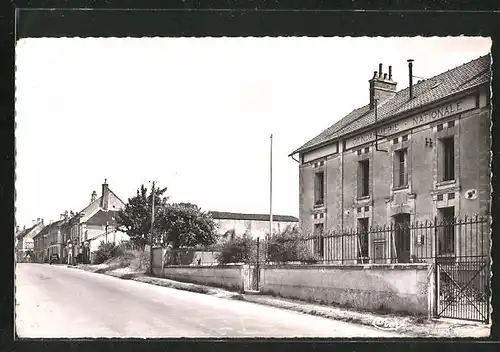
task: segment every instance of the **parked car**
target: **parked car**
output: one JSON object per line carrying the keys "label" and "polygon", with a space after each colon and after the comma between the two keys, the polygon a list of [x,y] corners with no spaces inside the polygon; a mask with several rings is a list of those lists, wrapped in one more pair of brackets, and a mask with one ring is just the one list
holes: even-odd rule
{"label": "parked car", "polygon": [[60,264],[60,259],[58,254],[52,254],[50,257],[49,265],[50,264]]}

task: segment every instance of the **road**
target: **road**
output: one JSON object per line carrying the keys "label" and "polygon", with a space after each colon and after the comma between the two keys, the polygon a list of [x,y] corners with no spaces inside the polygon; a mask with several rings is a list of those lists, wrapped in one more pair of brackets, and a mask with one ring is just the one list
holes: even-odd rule
{"label": "road", "polygon": [[380,330],[375,328],[352,324],[243,301],[233,300],[157,286],[130,280],[124,280],[104,275],[87,272],[62,266],[53,266],[46,264],[16,264],[16,330],[19,337],[26,338],[57,338],[110,337],[160,337],[165,338],[194,337],[290,337],[383,337],[400,336],[396,333]]}

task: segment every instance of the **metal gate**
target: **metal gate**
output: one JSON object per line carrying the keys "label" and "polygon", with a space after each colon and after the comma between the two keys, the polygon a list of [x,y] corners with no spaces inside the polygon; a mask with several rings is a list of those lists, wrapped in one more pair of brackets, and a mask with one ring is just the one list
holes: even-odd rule
{"label": "metal gate", "polygon": [[[435,258],[436,316],[440,317],[476,321],[487,323],[490,321],[490,259],[489,254],[489,233],[486,220],[477,217],[468,221],[458,223],[454,222],[437,225],[435,233]],[[443,251],[449,254],[443,256]]]}
{"label": "metal gate", "polygon": [[243,267],[244,283],[244,291],[251,291],[249,292],[255,291],[259,291],[259,270],[260,272],[258,265],[244,265]]}
{"label": "metal gate", "polygon": [[243,266],[244,286],[244,292],[258,292],[260,287],[259,285],[260,281],[260,242],[258,237],[257,239],[255,249],[250,258],[249,263]]}
{"label": "metal gate", "polygon": [[442,317],[476,321],[489,323],[489,261],[482,260],[451,263],[437,263],[436,286],[438,290],[437,301],[437,316]]}

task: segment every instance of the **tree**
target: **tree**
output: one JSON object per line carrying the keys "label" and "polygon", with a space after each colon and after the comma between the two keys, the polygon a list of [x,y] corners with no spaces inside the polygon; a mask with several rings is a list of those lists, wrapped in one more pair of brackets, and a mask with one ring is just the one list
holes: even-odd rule
{"label": "tree", "polygon": [[230,239],[223,244],[221,249],[217,256],[217,260],[220,264],[235,263],[246,263],[250,261],[252,257],[256,243],[251,237],[246,234],[242,236],[234,237]]}
{"label": "tree", "polygon": [[[136,196],[129,198],[125,208],[119,211],[116,220],[118,230],[124,232],[129,236],[132,243],[142,249],[149,243],[149,236],[151,228],[152,192],[147,189],[143,184],[137,191]],[[155,216],[154,229],[158,226],[159,215],[168,202],[168,197],[162,196],[168,188],[155,187],[154,193],[155,205]]]}
{"label": "tree", "polygon": [[293,226],[288,226],[285,230],[280,233],[274,235],[269,238],[267,248],[267,257],[270,262],[282,263],[292,262],[315,263],[317,260],[307,246],[297,227]]}
{"label": "tree", "polygon": [[216,232],[217,225],[209,213],[202,211],[197,205],[189,203],[177,203],[175,204],[166,204],[161,210],[158,216],[158,235],[164,236],[166,244],[171,244],[174,249],[185,247],[208,246],[215,244],[217,239]]}

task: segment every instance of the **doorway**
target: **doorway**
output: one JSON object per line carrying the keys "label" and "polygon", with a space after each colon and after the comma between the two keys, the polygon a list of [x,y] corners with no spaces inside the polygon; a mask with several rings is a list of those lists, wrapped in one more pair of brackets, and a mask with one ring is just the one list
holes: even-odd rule
{"label": "doorway", "polygon": [[396,259],[397,263],[410,263],[410,215],[405,213],[394,215],[394,243]]}

